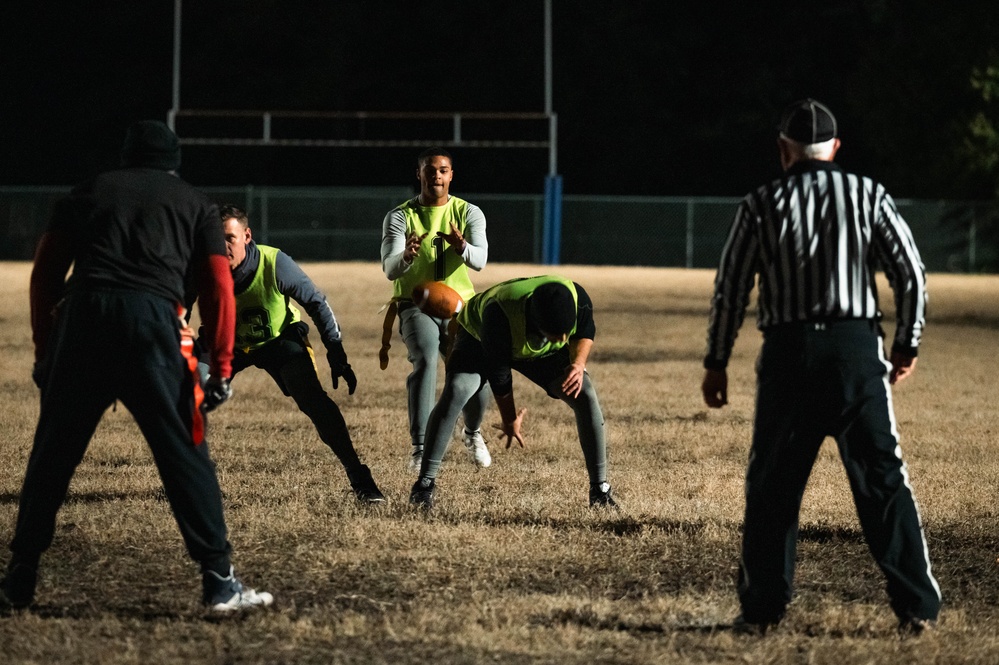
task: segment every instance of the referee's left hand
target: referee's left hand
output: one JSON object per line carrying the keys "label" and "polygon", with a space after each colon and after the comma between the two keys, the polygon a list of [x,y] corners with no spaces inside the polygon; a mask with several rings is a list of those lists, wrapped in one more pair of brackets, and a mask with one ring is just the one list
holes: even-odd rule
{"label": "referee's left hand", "polygon": [[889,382],[893,385],[905,379],[913,373],[916,365],[917,357],[909,357],[897,352],[892,352],[890,359],[892,367],[889,378]]}
{"label": "referee's left hand", "polygon": [[702,383],[702,393],[706,404],[711,408],[720,408],[727,404],[727,374],[725,370],[715,370],[707,369],[705,373],[704,379]]}

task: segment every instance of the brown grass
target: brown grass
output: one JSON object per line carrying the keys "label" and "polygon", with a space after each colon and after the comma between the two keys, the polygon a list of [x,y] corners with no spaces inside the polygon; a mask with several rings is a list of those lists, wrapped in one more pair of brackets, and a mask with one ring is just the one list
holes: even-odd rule
{"label": "brown grass", "polygon": [[[586,507],[587,480],[569,411],[522,378],[515,379],[518,401],[527,408],[527,450],[503,450],[492,435],[494,466],[477,473],[454,445],[440,477],[439,507],[427,518],[405,503],[413,478],[403,467],[408,450],[404,384],[408,368],[401,339],[395,337],[388,371],[377,367],[381,313],[390,288],[375,263],[305,265],[334,303],[360,383],[355,396],[335,393],[355,436],[356,446],[390,500],[383,508],[363,509],[352,501],[342,469],[306,420],[261,371],[249,370],[235,379],[235,397],[212,418],[210,439],[225,496],[237,569],[249,584],[274,592],[277,609],[235,620],[208,622],[199,610],[197,567],[186,558],[148,450],[126,410],[108,411],[73,482],[52,549],[44,556],[36,610],[0,616],[0,661],[7,663],[560,663],[800,663],[995,662],[999,641],[996,489],[999,473],[995,449],[999,418],[991,399],[997,386],[995,352],[999,343],[999,277],[931,275],[931,318],[916,374],[895,391],[902,442],[924,517],[934,568],[946,598],[938,632],[933,638],[899,642],[878,571],[867,553],[834,446],[826,442],[805,495],[795,603],[778,632],[761,639],[736,636],[724,627],[738,611],[733,586],[740,535],[742,483],[753,409],[753,364],[760,340],[750,320],[744,325],[730,371],[730,407],[709,413],[699,396],[710,271],[564,266],[557,271],[584,284],[594,300],[599,334],[590,365],[607,419],[612,482],[624,508],[618,513],[593,512]],[[31,382],[26,263],[0,263],[2,400],[0,404],[0,541],[8,543],[37,413],[37,394]],[[544,271],[540,266],[489,265],[477,285]]]}

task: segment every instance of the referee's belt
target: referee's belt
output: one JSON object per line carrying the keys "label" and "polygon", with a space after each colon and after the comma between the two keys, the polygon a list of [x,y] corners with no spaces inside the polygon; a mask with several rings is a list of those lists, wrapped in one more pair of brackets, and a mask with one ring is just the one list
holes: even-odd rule
{"label": "referee's belt", "polygon": [[862,327],[884,337],[884,332],[881,327],[878,319],[870,318],[823,318],[775,324],[763,328],[764,334],[780,334],[810,331],[822,331],[840,328]]}

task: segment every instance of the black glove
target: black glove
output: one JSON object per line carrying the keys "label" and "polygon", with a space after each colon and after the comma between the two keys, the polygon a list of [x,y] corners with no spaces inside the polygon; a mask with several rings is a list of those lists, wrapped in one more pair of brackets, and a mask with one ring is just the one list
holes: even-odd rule
{"label": "black glove", "polygon": [[206,413],[212,411],[230,398],[233,394],[230,386],[229,379],[223,378],[219,378],[212,376],[208,380],[203,390],[204,394],[203,408]]}
{"label": "black glove", "polygon": [[357,383],[356,377],[349,363],[344,349],[342,343],[337,342],[331,345],[327,351],[327,359],[331,369],[333,389],[338,389],[339,381],[339,377],[343,377],[346,383],[350,395],[354,394]]}

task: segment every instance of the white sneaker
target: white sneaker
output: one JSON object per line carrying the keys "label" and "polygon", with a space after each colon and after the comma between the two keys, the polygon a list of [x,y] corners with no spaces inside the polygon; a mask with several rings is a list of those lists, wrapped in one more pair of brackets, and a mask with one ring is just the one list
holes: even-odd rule
{"label": "white sneaker", "polygon": [[463,430],[463,443],[468,453],[477,467],[485,468],[490,466],[492,460],[480,430],[473,431]]}
{"label": "white sneaker", "polygon": [[419,473],[422,464],[423,450],[424,450],[423,446],[413,446],[411,455],[407,462],[407,468],[412,473]]}
{"label": "white sneaker", "polygon": [[209,606],[208,609],[213,612],[223,614],[238,612],[243,610],[261,607],[269,607],[273,602],[273,595],[267,592],[259,592],[245,587],[240,591],[235,593],[228,601],[216,603]]}
{"label": "white sneaker", "polygon": [[212,571],[208,571],[203,574],[203,600],[206,607],[209,611],[221,614],[226,614],[254,608],[271,606],[273,602],[272,594],[244,587],[240,580],[236,578],[231,567],[228,577],[223,577]]}

